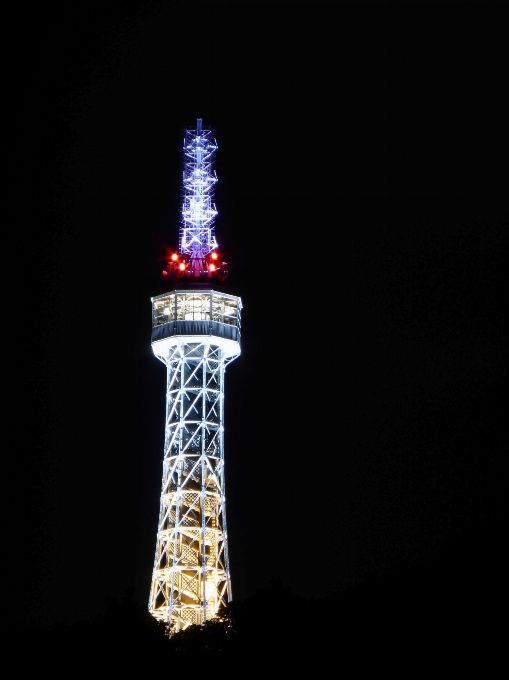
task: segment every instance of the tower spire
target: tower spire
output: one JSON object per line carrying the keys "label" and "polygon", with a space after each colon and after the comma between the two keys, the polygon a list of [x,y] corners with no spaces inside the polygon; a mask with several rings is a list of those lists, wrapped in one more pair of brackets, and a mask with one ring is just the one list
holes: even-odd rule
{"label": "tower spire", "polygon": [[214,186],[218,179],[212,169],[213,158],[217,148],[217,143],[213,138],[211,129],[202,127],[202,118],[198,118],[194,129],[186,129],[183,147],[184,168],[182,189],[183,195],[182,215],[180,231],[178,252],[172,254],[162,275],[175,279],[199,280],[208,279],[224,280],[227,276],[226,263],[222,261],[215,236],[214,222],[217,212],[213,199]]}

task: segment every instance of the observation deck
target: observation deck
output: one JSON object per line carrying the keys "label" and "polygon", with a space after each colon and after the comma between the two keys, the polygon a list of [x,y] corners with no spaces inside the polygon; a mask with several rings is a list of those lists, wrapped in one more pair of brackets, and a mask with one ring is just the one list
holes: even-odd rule
{"label": "observation deck", "polygon": [[152,347],[154,354],[163,360],[167,358],[171,347],[180,343],[203,342],[208,335],[213,342],[221,347],[224,359],[231,360],[240,354],[240,328],[242,303],[239,297],[212,290],[194,289],[184,290],[180,289],[152,298]]}

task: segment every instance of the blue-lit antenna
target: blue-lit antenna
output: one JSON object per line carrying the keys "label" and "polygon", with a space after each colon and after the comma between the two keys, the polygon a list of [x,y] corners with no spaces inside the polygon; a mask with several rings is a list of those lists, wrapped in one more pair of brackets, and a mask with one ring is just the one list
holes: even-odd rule
{"label": "blue-lit antenna", "polygon": [[224,280],[227,274],[226,263],[221,261],[214,232],[214,220],[217,214],[216,206],[212,201],[214,188],[217,178],[212,170],[212,161],[217,148],[216,140],[212,138],[212,130],[202,127],[202,119],[197,118],[196,129],[186,129],[183,147],[184,164],[182,220],[180,229],[178,253],[173,253],[163,274],[174,279],[181,278],[198,280],[210,278]]}

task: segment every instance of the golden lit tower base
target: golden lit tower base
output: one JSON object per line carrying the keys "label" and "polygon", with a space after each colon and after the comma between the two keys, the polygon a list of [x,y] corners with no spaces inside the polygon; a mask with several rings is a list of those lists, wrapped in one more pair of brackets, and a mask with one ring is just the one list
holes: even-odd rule
{"label": "golden lit tower base", "polygon": [[225,505],[223,427],[225,366],[240,354],[240,298],[215,291],[204,286],[193,290],[178,290],[153,298],[152,346],[154,354],[167,366],[166,414],[163,477],[156,550],[149,605],[150,614],[167,623],[173,634],[193,624],[201,624],[215,616],[221,604],[225,604],[232,598],[228,557]]}

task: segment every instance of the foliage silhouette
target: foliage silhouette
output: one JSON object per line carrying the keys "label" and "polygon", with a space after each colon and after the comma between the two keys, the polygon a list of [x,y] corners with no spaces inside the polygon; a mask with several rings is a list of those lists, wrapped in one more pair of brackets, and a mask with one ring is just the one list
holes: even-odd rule
{"label": "foliage silhouette", "polygon": [[101,649],[114,655],[160,649],[166,652],[223,652],[296,653],[310,650],[337,651],[352,654],[379,647],[385,649],[421,647],[455,639],[495,642],[500,636],[499,613],[503,611],[507,560],[503,548],[504,522],[494,520],[489,530],[486,525],[454,540],[434,554],[388,572],[366,574],[362,581],[342,591],[320,599],[304,597],[283,586],[280,578],[273,577],[269,586],[240,602],[232,602],[203,626],[192,626],[168,639],[164,626],[151,617],[145,607],[136,603],[132,589],[120,600],[110,596],[105,599],[105,611],[90,622],[79,621],[71,625],[64,621],[45,631],[32,626],[16,632],[25,640],[38,640],[47,644],[91,650]]}

